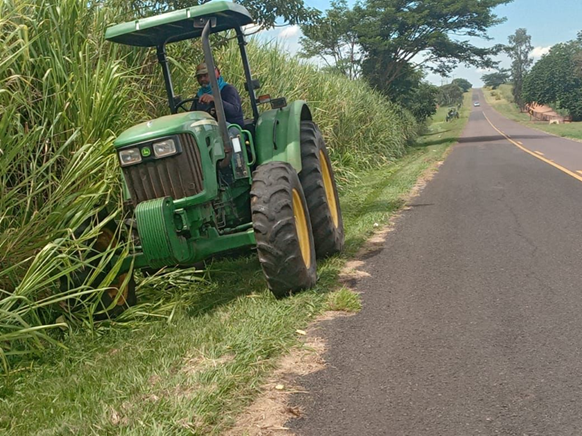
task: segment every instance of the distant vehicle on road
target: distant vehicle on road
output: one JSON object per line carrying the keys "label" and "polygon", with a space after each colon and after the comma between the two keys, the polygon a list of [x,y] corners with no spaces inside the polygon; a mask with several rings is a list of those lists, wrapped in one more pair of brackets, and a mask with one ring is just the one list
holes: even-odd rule
{"label": "distant vehicle on road", "polygon": [[478,101],[474,101],[474,107],[478,107],[480,106],[480,102]]}

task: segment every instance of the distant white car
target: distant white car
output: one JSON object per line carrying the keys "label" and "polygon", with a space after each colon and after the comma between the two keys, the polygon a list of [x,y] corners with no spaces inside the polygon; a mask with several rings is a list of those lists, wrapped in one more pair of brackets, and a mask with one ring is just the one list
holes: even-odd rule
{"label": "distant white car", "polygon": [[480,105],[479,101],[475,101],[474,104],[475,107],[479,107]]}

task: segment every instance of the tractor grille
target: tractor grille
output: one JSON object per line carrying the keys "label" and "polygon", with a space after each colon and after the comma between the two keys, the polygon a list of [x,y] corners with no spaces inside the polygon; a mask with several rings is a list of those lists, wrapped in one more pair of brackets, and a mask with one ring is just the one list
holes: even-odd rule
{"label": "tractor grille", "polygon": [[200,152],[192,135],[188,134],[180,134],[179,139],[182,146],[182,154],[154,160],[123,168],[125,179],[129,189],[132,201],[134,205],[144,201],[169,196],[175,199],[179,199],[200,193],[203,189],[203,175],[201,165]]}

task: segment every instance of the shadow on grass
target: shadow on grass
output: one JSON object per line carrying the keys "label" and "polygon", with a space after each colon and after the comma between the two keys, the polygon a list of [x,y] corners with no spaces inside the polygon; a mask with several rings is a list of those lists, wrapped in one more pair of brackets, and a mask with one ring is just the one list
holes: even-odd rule
{"label": "shadow on grass", "polygon": [[[199,270],[187,269],[170,271],[152,280],[145,279],[138,294],[139,304],[135,309],[138,313],[145,314],[149,312],[154,316],[167,316],[174,310],[180,311],[189,317],[197,317],[205,315],[230,302],[240,297],[265,290],[266,285],[255,250],[247,249],[214,258],[207,259]],[[137,320],[142,316],[138,315]]]}
{"label": "shadow on grass", "polygon": [[[162,298],[170,304],[181,305],[185,315],[190,318],[198,318],[209,314],[232,302],[241,297],[248,297],[258,293],[269,292],[258,258],[254,249],[236,255],[226,256],[208,261],[204,270],[200,272],[204,277],[204,281],[195,283],[191,288],[185,291],[183,287],[178,287],[168,290]],[[318,259],[318,280],[315,291],[320,292],[330,292],[334,290],[334,284],[340,271],[338,260],[344,257],[345,253],[326,259]],[[154,291],[148,288],[147,300],[152,300],[155,296]],[[282,298],[280,299],[293,298],[293,294]],[[159,280],[164,280],[162,275]]]}
{"label": "shadow on grass", "polygon": [[443,130],[439,131],[422,133],[422,134],[419,136],[423,138],[426,137],[433,136],[439,134],[443,134],[450,131],[450,129],[445,129],[447,130]]}

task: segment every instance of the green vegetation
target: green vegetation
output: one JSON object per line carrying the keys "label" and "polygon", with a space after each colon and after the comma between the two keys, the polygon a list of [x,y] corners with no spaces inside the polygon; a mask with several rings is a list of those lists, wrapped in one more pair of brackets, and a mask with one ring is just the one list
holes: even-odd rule
{"label": "green vegetation", "polygon": [[529,114],[521,113],[518,107],[513,103],[512,86],[509,84],[501,84],[497,89],[487,88],[483,88],[483,92],[485,96],[486,101],[493,107],[505,116],[516,121],[529,120]]}
{"label": "green vegetation", "polygon": [[[419,121],[423,121],[436,110],[436,92],[433,86],[422,82],[428,71],[446,76],[460,63],[491,69],[495,64],[490,57],[499,51],[500,47],[485,48],[476,46],[467,41],[460,41],[452,36],[461,34],[487,38],[487,29],[504,21],[493,13],[494,7],[508,3],[512,0],[455,0],[451,1],[433,0],[416,1],[408,0],[368,0],[357,3],[351,10],[345,0],[339,0],[331,3],[331,8],[312,22],[302,25],[303,34],[302,43],[304,57],[317,57],[328,64],[328,69],[343,73],[349,77],[361,75],[371,86],[381,92],[392,101],[413,112]],[[465,90],[471,87],[465,80],[460,87]]]}
{"label": "green vegetation", "polygon": [[437,103],[441,106],[448,106],[460,104],[463,100],[463,90],[457,85],[452,83],[439,87],[439,93],[437,99]]}
{"label": "green vegetation", "polygon": [[[84,244],[100,231],[97,227],[78,239],[71,238],[73,230],[107,204],[111,219],[120,215],[119,169],[112,145],[115,134],[138,122],[168,113],[161,74],[155,62],[155,52],[117,47],[102,40],[106,25],[120,19],[115,5],[86,3],[75,0],[59,0],[55,2],[11,0],[0,3],[0,23],[5,37],[0,45],[0,145],[0,294],[0,362],[6,371],[10,362],[18,362],[25,353],[41,353],[54,338],[46,333],[60,325],[90,325],[99,298],[114,277],[115,270],[101,282],[61,293],[59,282],[62,277],[83,267],[90,260],[80,261],[77,253],[87,251]],[[275,96],[308,100],[327,141],[340,183],[345,184],[353,178],[356,170],[376,167],[404,155],[407,143],[415,137],[417,126],[412,116],[361,84],[338,76],[330,77],[282,53],[274,46],[261,46],[254,42],[248,49],[254,73],[263,83],[262,91]],[[128,317],[171,317],[189,296],[168,299],[151,288],[151,283],[145,280],[138,284],[138,292],[144,305],[129,313]],[[215,54],[227,80],[242,90],[244,77],[236,44],[231,41]],[[197,88],[192,72],[174,66],[177,93],[190,94]],[[197,45],[177,44],[170,52],[171,58],[192,59],[192,66],[203,57]],[[113,253],[109,249],[96,260],[104,265]],[[80,310],[69,313],[70,301],[78,302],[82,295]]]}
{"label": "green vegetation", "polygon": [[521,112],[515,103],[512,102],[512,92],[511,85],[507,84],[500,86],[498,90],[494,90],[484,87],[483,92],[486,100],[493,108],[506,117],[514,121],[520,122],[528,127],[540,130],[559,136],[573,139],[582,140],[582,123],[576,122],[561,124],[554,124],[550,125],[548,122],[534,121],[531,120],[529,114]]}
{"label": "green vegetation", "polygon": [[358,169],[343,186],[341,199],[346,231],[346,251],[342,256],[329,259],[319,269],[320,279],[316,288],[278,301],[267,291],[255,256],[250,256],[213,262],[203,276],[190,270],[142,280],[141,290],[149,305],[131,309],[135,313],[166,309],[165,316],[135,319],[113,323],[101,323],[92,331],[70,327],[63,331],[62,340],[67,349],[51,347],[47,353],[3,377],[0,382],[0,429],[12,435],[49,434],[219,434],[234,422],[235,414],[250,403],[279,357],[292,347],[300,345],[296,331],[305,328],[315,316],[325,310],[358,311],[360,305],[358,295],[346,289],[330,292],[337,287],[337,276],[345,260],[354,255],[375,228],[374,224],[385,225],[393,212],[403,205],[404,199],[421,175],[442,160],[449,146],[457,140],[467,120],[470,104],[470,93],[466,93],[460,119],[445,124],[446,109],[441,107],[424,134],[405,156],[398,160],[373,169]]}
{"label": "green vegetation", "polygon": [[509,43],[504,50],[512,60],[511,69],[511,75],[513,100],[519,108],[524,108],[523,92],[523,82],[526,75],[533,62],[533,58],[530,58],[530,54],[533,48],[531,44],[531,37],[524,28],[518,28],[514,34],[509,36]]}
{"label": "green vegetation", "polygon": [[[75,239],[72,230],[107,204],[110,220],[120,217],[119,169],[112,145],[114,135],[137,122],[167,114],[164,90],[153,52],[116,47],[103,41],[105,26],[133,14],[124,1],[86,2],[75,0],[8,0],[0,3],[0,24],[4,37],[0,43],[0,341],[0,359],[4,373],[0,381],[0,430],[12,435],[52,434],[217,434],[230,425],[236,412],[251,401],[279,356],[298,343],[295,332],[328,307],[357,311],[358,299],[343,289],[334,294],[338,274],[346,258],[353,255],[374,229],[374,223],[385,224],[422,173],[441,159],[464,125],[467,109],[460,120],[444,124],[446,107],[438,110],[433,123],[417,145],[409,147],[419,128],[412,115],[362,84],[340,76],[329,76],[280,52],[276,47],[251,43],[249,53],[253,71],[263,84],[262,91],[275,96],[308,100],[326,138],[339,180],[346,232],[346,253],[322,263],[316,289],[277,301],[267,289],[255,255],[244,254],[239,258],[211,261],[203,271],[193,269],[164,272],[156,276],[138,277],[139,304],[114,321],[93,322],[96,303],[116,274],[63,293],[59,279],[87,264],[77,254],[99,231],[98,227]],[[235,43],[223,40],[216,56],[227,81],[242,89],[243,75]],[[192,71],[181,69],[172,60],[176,90],[186,96],[197,88]],[[178,43],[169,53],[172,59],[201,59],[199,46]],[[96,260],[104,264],[113,254],[108,249]],[[120,248],[130,250],[130,241]]]}
{"label": "green vegetation", "polygon": [[463,92],[467,92],[472,88],[472,84],[467,80],[463,78],[455,78],[451,83],[460,87],[463,91]]}
{"label": "green vegetation", "polygon": [[359,294],[347,288],[343,287],[329,295],[327,301],[327,309],[333,311],[358,312],[361,308],[361,303],[360,299]]}
{"label": "green vegetation", "polygon": [[484,83],[486,87],[489,87],[495,90],[496,89],[503,84],[505,84],[509,81],[510,77],[510,71],[502,69],[498,71],[486,74],[485,74],[480,78]]}
{"label": "green vegetation", "polygon": [[319,17],[313,24],[301,26],[304,35],[301,39],[302,48],[300,55],[305,58],[317,57],[325,63],[327,71],[339,73],[353,80],[359,76],[362,56],[358,49],[357,40],[357,34],[354,29],[355,21],[355,16],[349,8],[346,0],[332,1],[330,2],[331,8],[327,11],[325,17]]}
{"label": "green vegetation", "polygon": [[582,32],[576,40],[554,45],[547,54],[542,57],[532,68],[523,83],[523,101],[530,103],[534,102],[543,105],[548,105],[558,111],[565,111],[571,116],[573,121],[582,121],[582,74],[580,70],[582,55]]}

